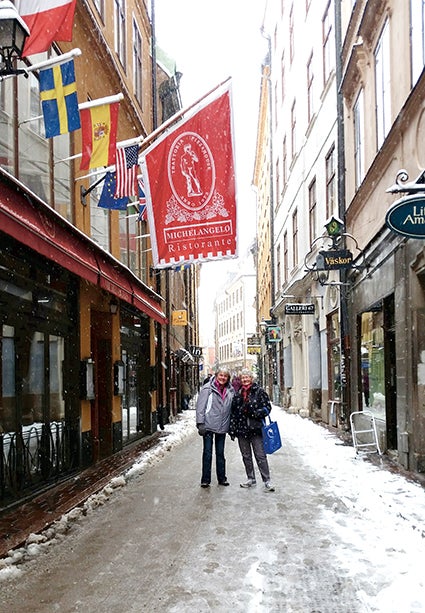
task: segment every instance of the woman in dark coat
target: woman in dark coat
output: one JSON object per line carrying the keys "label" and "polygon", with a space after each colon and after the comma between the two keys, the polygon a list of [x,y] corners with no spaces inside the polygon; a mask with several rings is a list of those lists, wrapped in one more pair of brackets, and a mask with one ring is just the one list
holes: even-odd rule
{"label": "woman in dark coat", "polygon": [[262,436],[262,420],[271,410],[270,400],[266,392],[254,380],[253,373],[245,368],[241,373],[241,389],[235,394],[232,404],[229,433],[233,441],[237,437],[247,477],[247,481],[239,485],[244,488],[249,488],[256,485],[256,479],[253,460],[254,455],[266,492],[273,492],[275,489],[270,480],[270,472],[267,457],[264,450]]}

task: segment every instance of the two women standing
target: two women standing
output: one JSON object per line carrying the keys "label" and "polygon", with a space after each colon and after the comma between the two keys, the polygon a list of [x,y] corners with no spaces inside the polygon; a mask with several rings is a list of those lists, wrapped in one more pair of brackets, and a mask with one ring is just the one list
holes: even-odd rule
{"label": "two women standing", "polygon": [[224,449],[226,433],[230,434],[232,440],[237,438],[248,481],[240,484],[244,489],[257,485],[253,460],[254,455],[266,492],[273,492],[274,488],[270,481],[270,471],[262,440],[262,420],[271,410],[271,404],[267,393],[254,380],[252,372],[246,369],[242,371],[240,378],[242,387],[236,392],[230,383],[230,372],[226,369],[220,369],[211,380],[202,387],[199,395],[196,412],[196,422],[199,434],[203,436],[203,449],[201,487],[209,487],[211,480],[211,473],[213,442],[215,437],[216,465],[217,480],[220,485],[228,485],[225,469]]}

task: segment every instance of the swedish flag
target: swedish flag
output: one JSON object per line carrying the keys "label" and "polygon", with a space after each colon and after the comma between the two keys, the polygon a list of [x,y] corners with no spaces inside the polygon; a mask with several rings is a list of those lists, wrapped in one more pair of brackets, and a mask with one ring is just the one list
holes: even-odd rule
{"label": "swedish flag", "polygon": [[79,114],[74,65],[74,61],[71,58],[68,62],[40,71],[39,75],[40,85],[40,95],[45,126],[46,139],[77,130],[81,127]]}

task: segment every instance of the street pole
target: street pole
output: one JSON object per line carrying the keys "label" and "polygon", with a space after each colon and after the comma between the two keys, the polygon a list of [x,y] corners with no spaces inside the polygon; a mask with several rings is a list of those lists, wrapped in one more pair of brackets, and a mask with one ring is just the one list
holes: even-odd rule
{"label": "street pole", "polygon": [[[344,114],[343,97],[341,90],[342,76],[342,64],[341,60],[342,46],[341,0],[335,0],[335,35],[336,69],[337,109],[337,156],[338,200],[338,215],[345,225],[345,163]],[[340,418],[348,429],[349,418],[350,380],[350,342],[348,312],[347,282],[348,278],[348,269],[340,269],[340,332],[341,354],[340,374],[341,378],[341,413]],[[345,238],[343,238],[344,243],[341,247],[345,248]]]}

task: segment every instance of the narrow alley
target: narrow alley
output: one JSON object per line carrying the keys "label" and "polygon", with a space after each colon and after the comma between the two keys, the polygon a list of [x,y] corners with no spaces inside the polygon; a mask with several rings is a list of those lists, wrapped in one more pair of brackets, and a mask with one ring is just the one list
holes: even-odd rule
{"label": "narrow alley", "polygon": [[276,492],[266,493],[260,485],[247,491],[238,486],[245,476],[236,441],[226,440],[227,475],[231,487],[220,487],[214,481],[208,490],[199,487],[202,442],[195,430],[194,411],[186,411],[176,424],[166,426],[169,442],[177,431],[176,444],[147,451],[120,482],[122,486],[106,488],[83,513],[76,509],[50,529],[50,538],[36,538],[22,550],[23,563],[3,566],[0,572],[0,610],[16,613],[26,610],[36,613],[83,611],[87,613],[159,612],[344,613],[384,612],[411,613],[425,611],[425,591],[423,578],[425,498],[422,486],[354,454],[354,449],[320,426],[275,407],[272,414],[280,426],[284,447],[269,458]]}

